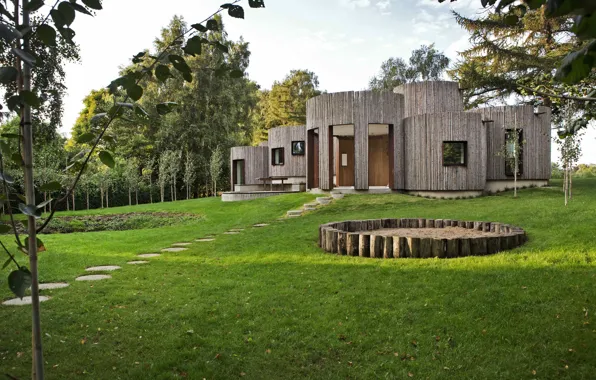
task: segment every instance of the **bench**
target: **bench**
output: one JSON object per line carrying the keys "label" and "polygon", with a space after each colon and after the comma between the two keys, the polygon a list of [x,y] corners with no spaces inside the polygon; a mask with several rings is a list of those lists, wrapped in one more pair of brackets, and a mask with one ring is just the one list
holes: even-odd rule
{"label": "bench", "polygon": [[262,181],[263,183],[263,189],[266,190],[266,185],[268,180],[270,184],[270,191],[273,191],[273,181],[276,180],[281,180],[282,189],[283,189],[284,181],[289,179],[288,177],[278,176],[269,176],[267,177],[261,177],[257,178],[258,181]]}

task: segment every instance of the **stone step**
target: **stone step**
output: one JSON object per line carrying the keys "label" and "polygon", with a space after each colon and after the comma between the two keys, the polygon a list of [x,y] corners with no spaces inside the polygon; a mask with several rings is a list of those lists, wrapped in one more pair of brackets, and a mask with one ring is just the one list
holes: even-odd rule
{"label": "stone step", "polygon": [[332,193],[332,198],[335,199],[343,199],[345,195],[342,193]]}
{"label": "stone step", "polygon": [[306,203],[308,204],[304,204],[304,207],[303,205],[305,211],[310,211],[315,210],[318,205],[319,204],[313,203]]}
{"label": "stone step", "polygon": [[303,211],[304,210],[289,210],[291,211],[287,211],[287,216],[290,217],[297,217],[302,215]]}
{"label": "stone step", "polygon": [[320,205],[326,205],[330,203],[332,199],[331,197],[317,197],[316,200]]}

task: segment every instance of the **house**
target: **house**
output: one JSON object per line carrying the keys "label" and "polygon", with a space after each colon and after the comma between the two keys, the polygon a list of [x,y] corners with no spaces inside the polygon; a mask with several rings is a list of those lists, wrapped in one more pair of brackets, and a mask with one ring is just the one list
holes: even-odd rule
{"label": "house", "polygon": [[[246,199],[288,191],[390,192],[395,191],[431,197],[470,197],[511,188],[516,170],[503,152],[512,148],[510,134],[516,134],[519,142],[517,181],[520,187],[547,185],[551,172],[551,113],[548,107],[534,107],[530,105],[493,107],[464,110],[462,95],[457,82],[434,81],[404,84],[391,91],[358,91],[323,94],[307,101],[307,126],[278,127],[270,130],[268,142],[256,147],[232,147],[231,156],[233,193]],[[251,191],[260,194],[248,196]]]}

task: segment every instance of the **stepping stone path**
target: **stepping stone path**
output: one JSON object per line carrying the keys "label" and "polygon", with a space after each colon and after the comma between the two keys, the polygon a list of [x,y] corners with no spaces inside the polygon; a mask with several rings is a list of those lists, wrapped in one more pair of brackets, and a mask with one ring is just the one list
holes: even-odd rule
{"label": "stepping stone path", "polygon": [[[323,197],[317,197],[315,202],[305,204],[301,210],[293,210],[287,211],[287,217],[291,218],[298,217],[302,216],[305,211],[312,211],[316,210],[318,206],[323,206],[327,205],[331,203],[333,199],[342,199],[344,196],[344,194],[339,192],[332,192],[331,196]],[[282,221],[285,219],[281,218],[277,221]]]}
{"label": "stepping stone path", "polygon": [[181,252],[189,249],[187,248],[177,247],[173,247],[171,248],[166,248],[161,250],[161,252],[172,252],[174,253]]}
{"label": "stepping stone path", "polygon": [[39,290],[48,290],[65,288],[69,286],[69,284],[67,283],[40,283],[39,286]]}
{"label": "stepping stone path", "polygon": [[127,262],[127,264],[132,265],[140,265],[149,263],[149,261],[129,261],[131,262]]}
{"label": "stepping stone path", "polygon": [[107,265],[109,266],[99,266],[86,268],[86,271],[94,272],[95,271],[113,271],[121,269],[121,267],[119,266],[111,266]]}
{"label": "stepping stone path", "polygon": [[215,241],[215,239],[213,238],[199,238],[201,239],[197,239],[194,241],[201,242],[208,242]]}
{"label": "stepping stone path", "polygon": [[144,258],[152,258],[161,256],[161,254],[153,253],[149,253],[151,254],[141,254],[137,255],[137,257]]}
{"label": "stepping stone path", "polygon": [[269,226],[269,224],[261,223],[260,224],[256,224],[253,226],[259,228]]}
{"label": "stepping stone path", "polygon": [[291,210],[287,212],[287,216],[290,217],[298,217],[302,216],[303,210]]}
{"label": "stepping stone path", "polygon": [[245,230],[242,228],[236,228],[234,229],[230,229],[229,232],[240,232]]}
{"label": "stepping stone path", "polygon": [[176,246],[180,247],[187,246],[191,245],[193,243],[188,242],[184,242],[182,243],[173,243],[172,246]]}
{"label": "stepping stone path", "polygon": [[[17,298],[9,300],[2,302],[3,305],[12,306],[19,306],[30,305],[32,301],[30,296],[25,296],[27,297],[23,297],[23,299]],[[44,296],[39,296],[39,301],[42,302],[46,301],[50,299],[50,297]]]}
{"label": "stepping stone path", "polygon": [[229,232],[224,232],[225,235],[235,235],[240,234],[240,232],[234,231],[227,231]]}
{"label": "stepping stone path", "polygon": [[345,195],[342,193],[331,193],[332,198],[335,199],[343,199]]}
{"label": "stepping stone path", "polygon": [[109,279],[113,277],[110,275],[84,275],[86,276],[81,276],[76,278],[75,280],[78,281],[97,281],[107,279]]}
{"label": "stepping stone path", "polygon": [[327,205],[331,202],[333,198],[331,197],[317,197],[315,201],[321,205]]}
{"label": "stepping stone path", "polygon": [[303,205],[305,206],[303,207],[305,211],[312,211],[316,209],[317,208],[317,204],[315,203],[308,203]]}

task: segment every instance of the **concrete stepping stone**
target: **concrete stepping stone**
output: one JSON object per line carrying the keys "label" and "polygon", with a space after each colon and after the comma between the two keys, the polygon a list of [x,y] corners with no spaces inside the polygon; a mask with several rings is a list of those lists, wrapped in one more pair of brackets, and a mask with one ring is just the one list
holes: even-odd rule
{"label": "concrete stepping stone", "polygon": [[245,230],[242,228],[236,228],[234,229],[230,229],[229,232],[240,232]]}
{"label": "concrete stepping stone", "polygon": [[333,193],[331,194],[333,199],[343,199],[345,195],[342,193]]}
{"label": "concrete stepping stone", "polygon": [[65,288],[69,286],[69,284],[67,283],[40,283],[39,286],[39,290],[48,290]]}
{"label": "concrete stepping stone", "polygon": [[304,210],[289,210],[291,211],[287,211],[287,216],[290,217],[298,217],[302,215],[303,211]]}
{"label": "concrete stepping stone", "polygon": [[215,239],[213,238],[199,238],[201,239],[197,239],[194,241],[201,242],[208,242],[215,241]]}
{"label": "concrete stepping stone", "polygon": [[127,262],[127,264],[132,265],[140,265],[149,263],[149,261],[146,261],[142,260],[140,261],[131,261]]}
{"label": "concrete stepping stone", "polygon": [[234,231],[227,231],[229,232],[224,232],[225,235],[235,235],[240,234],[240,232]]}
{"label": "concrete stepping stone", "polygon": [[[2,302],[3,305],[10,306],[18,306],[31,305],[32,301],[31,296],[27,296],[22,299],[18,298],[12,299]],[[40,302],[44,302],[50,299],[50,297],[44,296],[39,296],[39,300]]]}
{"label": "concrete stepping stone", "polygon": [[99,266],[86,268],[85,270],[90,272],[103,271],[113,271],[121,269],[121,267],[120,266],[108,265],[106,266]]}
{"label": "concrete stepping stone", "polygon": [[161,254],[154,253],[150,253],[148,254],[141,254],[137,255],[137,257],[144,258],[153,258],[161,256]]}
{"label": "concrete stepping stone", "polygon": [[263,223],[258,223],[260,224],[256,224],[253,226],[259,228],[269,226],[269,224]]}
{"label": "concrete stepping stone", "polygon": [[327,205],[331,202],[332,198],[330,197],[317,197],[315,201],[321,205]]}
{"label": "concrete stepping stone", "polygon": [[161,250],[161,252],[170,252],[175,253],[184,251],[188,250],[188,248],[178,247],[174,247],[170,248],[166,248]]}
{"label": "concrete stepping stone", "polygon": [[308,204],[304,204],[304,207],[303,205],[305,211],[312,211],[316,209],[317,208],[317,204],[315,203],[306,203]]}
{"label": "concrete stepping stone", "polygon": [[112,276],[110,275],[85,275],[83,276],[78,277],[74,280],[79,281],[96,281],[108,279],[112,278]]}
{"label": "concrete stepping stone", "polygon": [[187,242],[183,242],[181,243],[173,243],[172,246],[182,247],[184,246],[188,246],[192,244],[193,243]]}

